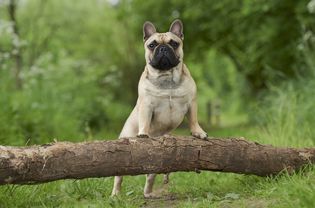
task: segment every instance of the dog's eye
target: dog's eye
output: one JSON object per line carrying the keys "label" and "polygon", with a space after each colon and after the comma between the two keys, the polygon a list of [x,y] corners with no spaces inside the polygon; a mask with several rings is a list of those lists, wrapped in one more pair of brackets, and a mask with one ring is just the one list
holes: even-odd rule
{"label": "dog's eye", "polygon": [[179,45],[179,43],[175,41],[172,40],[168,43],[175,49],[177,49]]}
{"label": "dog's eye", "polygon": [[158,44],[154,41],[148,45],[149,50],[150,49],[154,49],[157,45]]}

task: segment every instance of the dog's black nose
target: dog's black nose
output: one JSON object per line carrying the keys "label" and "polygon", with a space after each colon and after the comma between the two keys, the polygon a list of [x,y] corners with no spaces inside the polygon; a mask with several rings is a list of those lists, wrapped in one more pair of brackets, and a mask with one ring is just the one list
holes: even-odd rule
{"label": "dog's black nose", "polygon": [[161,51],[159,52],[166,52],[167,51],[167,47],[163,45],[162,45],[159,50]]}

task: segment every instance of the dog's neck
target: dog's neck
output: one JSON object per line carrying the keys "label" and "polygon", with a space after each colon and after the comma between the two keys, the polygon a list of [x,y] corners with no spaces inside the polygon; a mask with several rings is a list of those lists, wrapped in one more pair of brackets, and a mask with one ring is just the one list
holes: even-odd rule
{"label": "dog's neck", "polygon": [[147,78],[152,84],[161,89],[174,89],[178,87],[180,85],[183,71],[182,66],[183,68],[183,64],[181,63],[175,67],[169,70],[165,71],[160,71],[153,68],[152,66],[148,65],[146,67],[147,72],[148,70],[147,77]]}

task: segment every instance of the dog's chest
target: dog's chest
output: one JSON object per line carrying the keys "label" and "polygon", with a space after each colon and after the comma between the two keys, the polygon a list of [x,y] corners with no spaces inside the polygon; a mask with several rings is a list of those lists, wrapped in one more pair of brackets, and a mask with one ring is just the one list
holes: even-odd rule
{"label": "dog's chest", "polygon": [[167,118],[173,118],[179,116],[184,116],[186,113],[188,109],[190,102],[190,96],[186,94],[184,95],[179,95],[175,93],[177,92],[173,92],[168,95],[156,96],[153,99],[152,97],[153,111],[155,115],[156,116],[160,116],[159,115]]}
{"label": "dog's chest", "polygon": [[168,132],[172,130],[178,126],[182,121],[184,117],[187,112],[190,105],[192,96],[190,90],[183,89],[179,88],[180,89],[166,90],[156,91],[154,95],[150,94],[148,99],[151,99],[152,109],[153,107],[153,113],[151,123],[151,130],[153,134],[164,133]]}

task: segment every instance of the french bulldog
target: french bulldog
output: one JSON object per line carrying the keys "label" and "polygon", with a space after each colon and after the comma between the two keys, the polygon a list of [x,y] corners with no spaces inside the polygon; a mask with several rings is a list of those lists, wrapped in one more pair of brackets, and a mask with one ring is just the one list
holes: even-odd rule
{"label": "french bulldog", "polygon": [[[126,121],[120,134],[119,138],[128,137],[155,137],[167,134],[179,126],[186,115],[189,121],[189,127],[193,136],[202,139],[207,139],[207,133],[200,127],[197,117],[197,94],[196,85],[187,67],[183,61],[184,54],[183,51],[183,42],[184,38],[183,31],[183,23],[179,20],[175,20],[171,25],[169,31],[165,33],[158,33],[154,25],[150,22],[145,22],[143,26],[143,33],[146,65],[140,79],[138,86],[138,97],[136,105]],[[152,190],[156,174],[147,174],[146,183],[144,189],[144,197],[153,197]],[[122,176],[115,176],[114,185],[112,192],[112,196],[119,194],[122,182]],[[168,181],[168,175],[164,178]]]}

